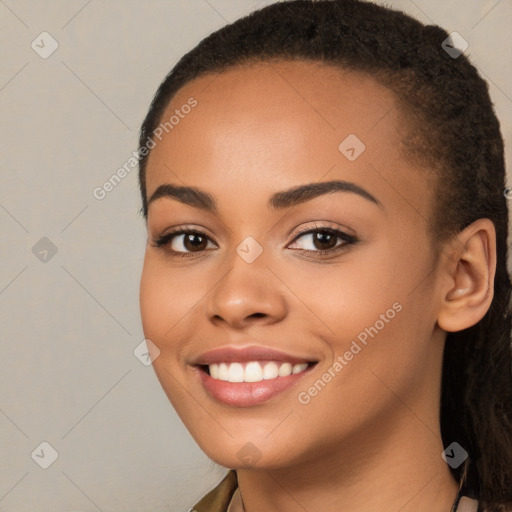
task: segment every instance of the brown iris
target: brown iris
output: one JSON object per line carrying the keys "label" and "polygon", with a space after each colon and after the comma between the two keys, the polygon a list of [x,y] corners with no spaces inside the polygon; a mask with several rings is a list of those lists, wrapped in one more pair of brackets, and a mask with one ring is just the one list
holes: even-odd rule
{"label": "brown iris", "polygon": [[319,231],[314,233],[313,234],[313,242],[316,248],[320,250],[328,250],[334,248],[336,245],[337,236],[335,234],[325,231]]}
{"label": "brown iris", "polygon": [[207,243],[207,238],[204,236],[197,233],[188,233],[184,235],[184,239],[183,243],[185,248],[190,252],[201,251],[206,249]]}

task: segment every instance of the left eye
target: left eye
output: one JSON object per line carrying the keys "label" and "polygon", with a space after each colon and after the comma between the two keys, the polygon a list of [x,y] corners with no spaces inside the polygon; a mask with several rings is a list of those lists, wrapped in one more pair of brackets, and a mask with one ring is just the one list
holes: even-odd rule
{"label": "left eye", "polygon": [[[317,252],[329,251],[348,243],[354,243],[355,238],[340,231],[331,229],[315,229],[300,235],[294,240],[293,245],[298,245],[301,250]],[[302,239],[302,243],[298,243]]]}

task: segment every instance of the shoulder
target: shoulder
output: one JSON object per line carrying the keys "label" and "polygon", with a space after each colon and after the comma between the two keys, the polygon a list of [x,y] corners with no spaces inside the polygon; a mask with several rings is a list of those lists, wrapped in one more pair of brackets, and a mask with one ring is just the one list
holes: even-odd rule
{"label": "shoulder", "polygon": [[221,482],[212,490],[201,499],[189,512],[225,512],[227,509],[234,493],[237,487],[237,478],[235,470],[230,470]]}

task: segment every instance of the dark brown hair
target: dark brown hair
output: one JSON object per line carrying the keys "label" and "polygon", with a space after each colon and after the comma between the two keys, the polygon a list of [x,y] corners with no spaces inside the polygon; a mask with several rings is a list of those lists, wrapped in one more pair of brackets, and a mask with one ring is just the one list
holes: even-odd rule
{"label": "dark brown hair", "polygon": [[[258,61],[287,60],[308,60],[366,73],[395,93],[398,106],[406,122],[402,143],[404,156],[435,172],[435,201],[430,222],[433,244],[437,246],[479,218],[489,218],[494,224],[497,234],[497,267],[494,299],[485,317],[473,327],[447,335],[443,366],[441,425],[444,447],[456,440],[469,454],[466,479],[485,511],[505,511],[512,503],[512,392],[510,280],[507,270],[507,213],[503,142],[486,84],[464,54],[454,59],[441,45],[450,35],[438,26],[425,25],[400,12],[360,0],[295,0],[270,5],[211,34],[182,58],[160,85],[141,128],[140,148],[144,147],[161,121],[164,111],[177,91],[196,77],[210,73],[219,73],[232,67]],[[147,218],[147,202],[145,180],[147,154],[140,157],[139,180],[143,206],[142,213]],[[461,468],[453,471],[456,478],[461,479]]]}

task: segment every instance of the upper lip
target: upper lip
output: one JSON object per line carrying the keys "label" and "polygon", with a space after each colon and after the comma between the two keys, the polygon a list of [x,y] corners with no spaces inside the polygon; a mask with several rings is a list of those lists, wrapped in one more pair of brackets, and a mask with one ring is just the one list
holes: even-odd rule
{"label": "upper lip", "polygon": [[225,362],[239,362],[262,361],[276,361],[287,362],[294,364],[317,362],[310,359],[291,355],[268,347],[254,345],[243,347],[232,347],[228,346],[215,349],[205,352],[193,360],[191,364],[198,365],[206,365]]}

